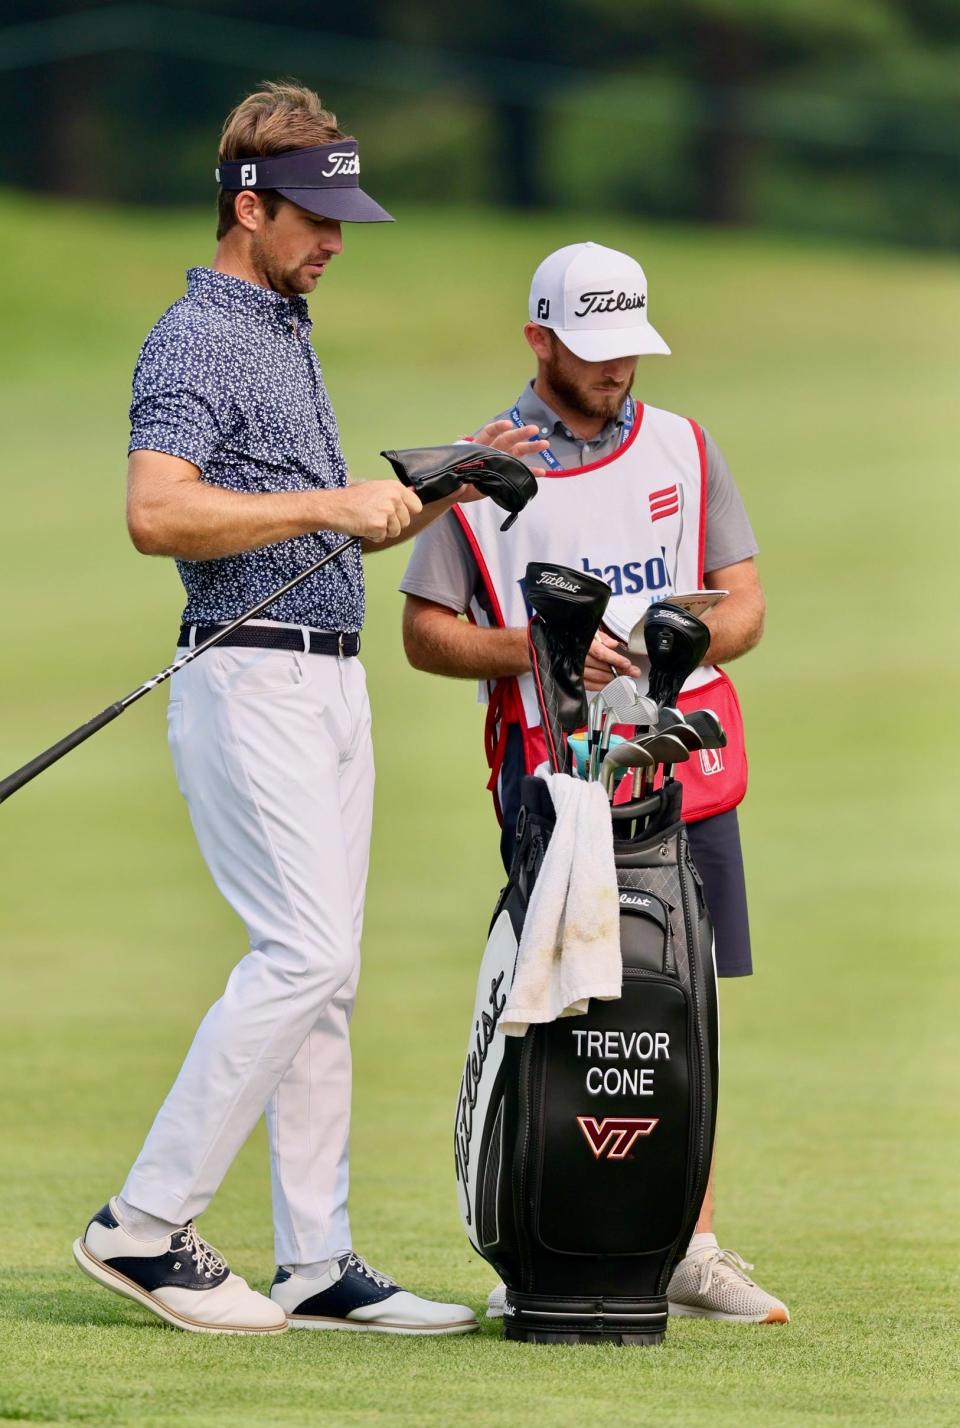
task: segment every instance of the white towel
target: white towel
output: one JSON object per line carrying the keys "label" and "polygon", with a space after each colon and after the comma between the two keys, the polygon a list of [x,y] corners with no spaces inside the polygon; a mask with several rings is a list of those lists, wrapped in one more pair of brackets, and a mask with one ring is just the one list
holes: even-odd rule
{"label": "white towel", "polygon": [[601,785],[562,774],[548,774],[545,779],[558,816],[539,876],[532,892],[518,951],[516,973],[498,1029],[506,1035],[524,1035],[530,1023],[548,1023],[560,1017],[585,1013],[591,997],[603,1000],[619,999],[622,989],[622,961],[619,932],[619,902],[614,861],[612,825],[608,799]]}

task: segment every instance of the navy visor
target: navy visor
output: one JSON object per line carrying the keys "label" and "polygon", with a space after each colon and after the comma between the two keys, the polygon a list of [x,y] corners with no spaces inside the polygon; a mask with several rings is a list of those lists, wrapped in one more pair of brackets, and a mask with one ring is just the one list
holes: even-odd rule
{"label": "navy visor", "polygon": [[227,191],[274,189],[288,200],[312,213],[335,220],[350,222],[377,222],[394,221],[391,215],[364,192],[359,185],[359,147],[356,139],[345,139],[330,144],[294,150],[280,154],[221,162],[215,172],[218,183]]}

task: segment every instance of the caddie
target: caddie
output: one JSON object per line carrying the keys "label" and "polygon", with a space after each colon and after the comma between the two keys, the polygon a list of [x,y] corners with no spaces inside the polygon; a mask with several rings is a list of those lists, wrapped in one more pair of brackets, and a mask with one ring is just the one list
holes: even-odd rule
{"label": "caddie", "polygon": [[[758,547],[734,479],[715,441],[697,422],[644,404],[632,395],[638,358],[671,351],[648,319],[646,277],[634,258],[589,241],[566,246],[546,257],[534,274],[524,335],[536,361],[536,375],[514,402],[481,431],[486,444],[511,429],[525,438],[528,463],[537,463],[539,491],[523,524],[502,535],[482,505],[458,506],[418,536],[401,587],[405,594],[404,643],[411,665],[436,674],[479,679],[487,703],[486,744],[505,866],[509,867],[522,778],[544,760],[545,745],[529,668],[523,576],[529,560],[548,560],[604,578],[614,592],[584,667],[587,690],[601,689],[615,674],[647,675],[649,664],[628,653],[624,640],[651,602],[703,588],[730,593],[704,616],[712,632],[706,663],[690,677],[679,700],[682,711],[704,706],[717,712],[728,734],[728,747],[677,766],[684,788],[684,815],[715,931],[718,975],[747,976],[753,971],[737,808],[746,790],[747,767],[739,702],[723,666],[753,648],[763,632],[764,598],[755,562]],[[667,1288],[671,1313],[739,1322],[782,1323],[790,1318],[785,1305],[750,1280],[743,1258],[720,1247],[713,1231],[713,1175],[695,1233]],[[502,1285],[491,1293],[489,1314],[502,1313]]]}
{"label": "caddie", "polygon": [[[119,1194],[94,1215],[73,1249],[80,1268],[108,1289],[133,1299],[175,1327],[200,1332],[277,1333],[289,1327],[448,1335],[477,1328],[471,1309],[411,1294],[354,1252],[347,1209],[351,1073],[349,1027],[358,976],[374,785],[369,702],[359,652],[365,605],[361,554],[356,545],[172,678],[168,742],[203,856],[221,893],[245,924],[250,945],[204,1020]],[[177,648],[192,648],[351,535],[376,550],[415,533],[458,496],[422,509],[418,497],[394,479],[350,484],[304,298],[343,249],[341,224],[390,221],[390,215],[361,189],[359,148],[308,88],[271,83],[242,101],[226,120],[219,149],[219,221],[213,266],[189,269],[186,292],[148,333],[133,375],[127,525],[141,553],[175,557],[187,594]],[[264,1110],[270,1144],[277,1272],[268,1296],[248,1287],[194,1226]],[[524,447],[518,434],[500,448]]]}

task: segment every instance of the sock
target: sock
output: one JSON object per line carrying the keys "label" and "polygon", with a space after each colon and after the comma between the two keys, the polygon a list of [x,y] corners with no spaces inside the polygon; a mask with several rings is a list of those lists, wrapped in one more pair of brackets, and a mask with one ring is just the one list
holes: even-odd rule
{"label": "sock", "polygon": [[291,1273],[299,1275],[310,1279],[319,1278],[339,1268],[338,1258],[328,1260],[297,1265],[286,1264],[281,1267]]}
{"label": "sock", "polygon": [[719,1248],[715,1234],[711,1232],[698,1232],[693,1235],[686,1251],[686,1257],[688,1257]]}
{"label": "sock", "polygon": [[126,1202],[120,1195],[115,1200],[120,1224],[133,1238],[146,1241],[159,1239],[170,1235],[182,1227],[182,1226],[151,1215]]}

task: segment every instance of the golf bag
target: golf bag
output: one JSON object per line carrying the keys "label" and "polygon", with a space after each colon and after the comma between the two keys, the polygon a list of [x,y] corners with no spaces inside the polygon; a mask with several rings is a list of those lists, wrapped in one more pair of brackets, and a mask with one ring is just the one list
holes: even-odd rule
{"label": "golf bag", "polygon": [[[623,969],[622,997],[613,1001],[591,1000],[586,1014],[530,1027],[523,1037],[504,1036],[496,1030],[511,988],[526,910],[554,827],[554,807],[543,779],[525,778],[512,870],[496,907],[480,972],[455,1123],[455,1158],[461,1216],[472,1244],[506,1282],[505,1337],[533,1342],[660,1343],[667,1327],[666,1285],[692,1234],[706,1188],[711,1160],[717,1101],[717,1004],[711,928],[680,816],[681,786],[672,782],[649,798],[613,810]],[[625,837],[634,820],[644,831]]]}

